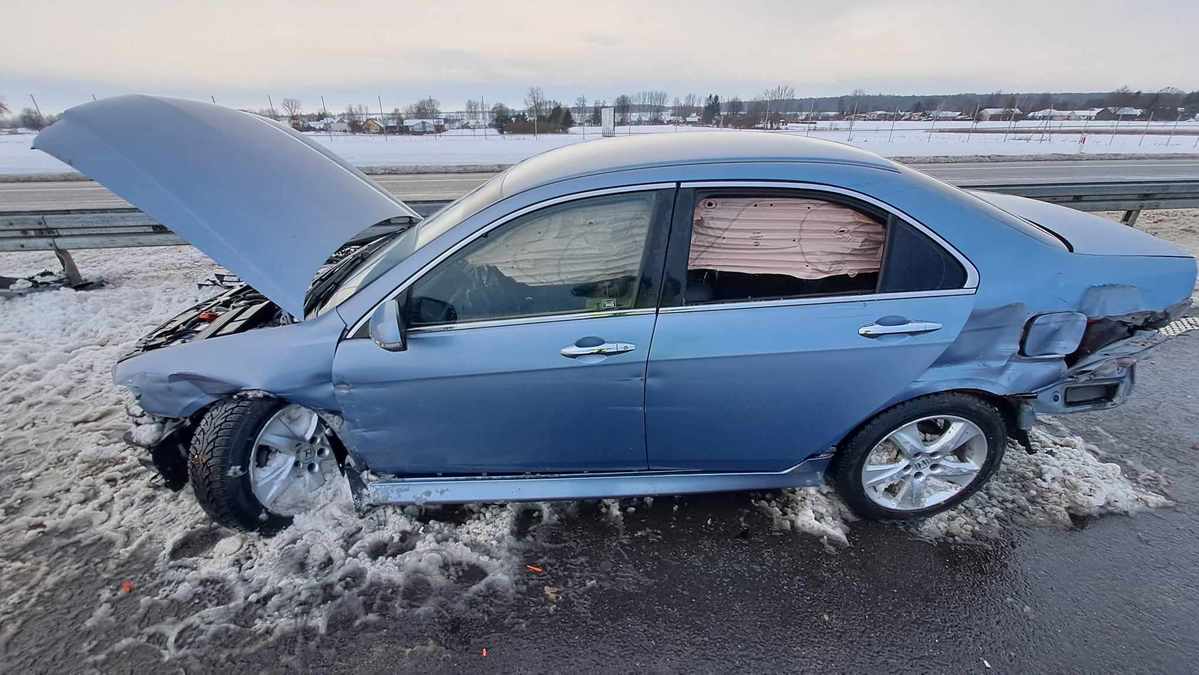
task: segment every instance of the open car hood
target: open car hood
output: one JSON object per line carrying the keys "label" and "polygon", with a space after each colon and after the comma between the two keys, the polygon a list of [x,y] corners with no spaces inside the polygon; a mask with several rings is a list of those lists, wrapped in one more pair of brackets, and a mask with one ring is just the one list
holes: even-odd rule
{"label": "open car hood", "polygon": [[295,317],[303,317],[305,293],[318,270],[339,247],[366,228],[392,218],[421,216],[352,166],[292,129],[257,115],[199,102],[132,94],[72,107],[34,139],[33,147],[46,152],[92,178],[173,230]]}

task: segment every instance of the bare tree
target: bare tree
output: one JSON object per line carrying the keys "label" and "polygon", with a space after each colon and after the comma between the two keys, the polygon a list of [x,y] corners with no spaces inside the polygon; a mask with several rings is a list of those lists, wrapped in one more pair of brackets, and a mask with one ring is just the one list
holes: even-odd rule
{"label": "bare tree", "polygon": [[281,106],[286,115],[293,120],[299,117],[302,111],[302,104],[300,100],[293,98],[284,98],[281,102]]}
{"label": "bare tree", "polygon": [[586,118],[588,104],[586,96],[578,96],[574,103],[574,108],[579,122],[585,122]]}
{"label": "bare tree", "polygon": [[39,131],[49,124],[39,111],[29,108],[24,108],[20,114],[19,121],[20,126],[32,130]]}
{"label": "bare tree", "polygon": [[629,124],[629,115],[632,104],[632,99],[627,94],[622,94],[615,99],[614,106],[615,112],[618,118],[619,123],[625,125]]}
{"label": "bare tree", "polygon": [[542,88],[534,86],[528,89],[524,101],[529,115],[535,119],[544,115],[546,107],[546,100]]}
{"label": "bare tree", "polygon": [[11,111],[3,99],[0,99],[0,115],[6,115]]}
{"label": "bare tree", "polygon": [[409,117],[417,119],[429,119],[439,117],[440,113],[440,104],[438,100],[431,97],[428,97],[408,106],[406,112]]}
{"label": "bare tree", "polygon": [[465,109],[466,118],[472,123],[472,127],[478,121],[481,107],[480,102],[472,99],[466,102]]}
{"label": "bare tree", "polygon": [[769,89],[764,92],[762,98],[765,103],[765,116],[768,127],[773,128],[777,123],[781,121],[786,102],[794,98],[795,94],[794,88],[788,85],[781,84],[777,86]]}

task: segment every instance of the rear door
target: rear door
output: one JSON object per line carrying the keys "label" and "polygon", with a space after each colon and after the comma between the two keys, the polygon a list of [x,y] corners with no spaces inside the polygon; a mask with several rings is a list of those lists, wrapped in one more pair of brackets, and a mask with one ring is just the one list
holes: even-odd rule
{"label": "rear door", "polygon": [[487,231],[426,271],[401,295],[409,325],[408,348],[400,353],[382,350],[368,339],[343,340],[334,359],[334,384],[348,420],[344,432],[355,451],[375,471],[400,474],[454,474],[641,470],[647,466],[644,432],[644,383],[674,189],[640,189],[580,198],[528,212]]}
{"label": "rear door", "polygon": [[778,472],[827,449],[872,412],[901,392],[953,343],[970,313],[977,276],[968,262],[927,230],[863,196],[826,188],[787,189],[757,184],[684,188],[677,202],[663,299],[649,361],[646,400],[647,443],[651,469]]}

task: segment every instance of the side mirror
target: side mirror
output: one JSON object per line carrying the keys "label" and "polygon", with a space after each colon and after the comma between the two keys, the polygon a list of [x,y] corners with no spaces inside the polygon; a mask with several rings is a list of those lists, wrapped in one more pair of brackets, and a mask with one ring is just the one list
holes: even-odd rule
{"label": "side mirror", "polygon": [[382,349],[393,352],[405,351],[407,347],[405,320],[400,308],[400,302],[396,299],[392,299],[379,306],[371,316],[368,325],[369,334],[373,342]]}

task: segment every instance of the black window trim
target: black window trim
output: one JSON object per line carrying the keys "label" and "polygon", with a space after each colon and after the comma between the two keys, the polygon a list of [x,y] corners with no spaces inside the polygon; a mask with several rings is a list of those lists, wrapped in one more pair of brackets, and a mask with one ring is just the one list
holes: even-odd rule
{"label": "black window trim", "polygon": [[[661,312],[686,312],[761,307],[858,302],[916,297],[929,297],[973,294],[977,292],[978,280],[977,268],[962,253],[925,225],[903,212],[879,200],[849,189],[822,184],[782,181],[735,180],[731,181],[694,181],[681,183],[676,201],[670,241],[667,252],[667,270],[662,286]],[[876,291],[850,294],[738,300],[687,305],[683,302],[690,245],[692,213],[697,195],[710,190],[732,191],[741,190],[779,190],[789,195],[808,195],[839,203],[889,219],[895,218],[928,237],[962,265],[967,274],[962,288],[886,293]],[[883,260],[887,252],[884,244]],[[880,269],[879,284],[883,276]]]}

